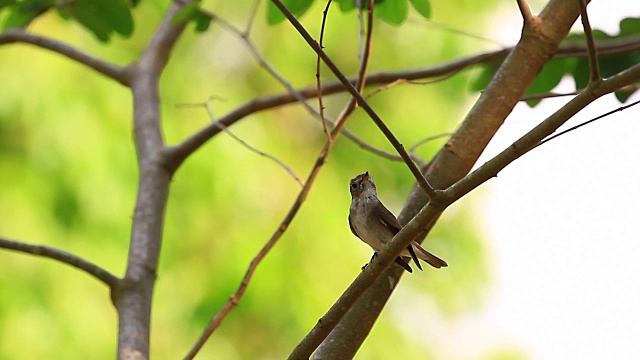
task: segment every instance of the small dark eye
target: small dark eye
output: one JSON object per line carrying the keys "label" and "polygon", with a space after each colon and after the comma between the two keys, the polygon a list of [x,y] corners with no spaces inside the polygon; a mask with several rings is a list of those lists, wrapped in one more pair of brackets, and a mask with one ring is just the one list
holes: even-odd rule
{"label": "small dark eye", "polygon": [[356,189],[357,187],[357,183],[351,183],[351,187],[352,189]]}

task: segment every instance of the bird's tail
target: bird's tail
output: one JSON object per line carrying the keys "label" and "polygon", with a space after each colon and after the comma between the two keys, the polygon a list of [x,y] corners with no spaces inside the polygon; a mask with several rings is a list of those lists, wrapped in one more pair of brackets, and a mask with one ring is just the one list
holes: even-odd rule
{"label": "bird's tail", "polygon": [[447,267],[449,265],[445,261],[439,258],[421,247],[418,243],[414,241],[411,245],[414,249],[418,250],[414,252],[418,257],[426,262],[435,268]]}

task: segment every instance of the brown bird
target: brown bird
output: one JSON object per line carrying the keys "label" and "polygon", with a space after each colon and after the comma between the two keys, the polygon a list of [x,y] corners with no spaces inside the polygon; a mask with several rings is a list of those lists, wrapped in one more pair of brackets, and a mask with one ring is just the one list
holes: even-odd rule
{"label": "brown bird", "polygon": [[[376,253],[389,243],[392,239],[402,228],[395,216],[381,203],[377,196],[376,186],[370,174],[366,172],[352,179],[350,183],[350,190],[352,197],[349,216],[349,222],[352,233],[372,248]],[[400,255],[406,257],[411,257],[420,270],[423,270],[418,260],[419,258],[436,268],[446,267],[447,263],[423,248],[414,240]],[[411,268],[403,258],[399,256],[395,261],[409,272],[413,272]]]}

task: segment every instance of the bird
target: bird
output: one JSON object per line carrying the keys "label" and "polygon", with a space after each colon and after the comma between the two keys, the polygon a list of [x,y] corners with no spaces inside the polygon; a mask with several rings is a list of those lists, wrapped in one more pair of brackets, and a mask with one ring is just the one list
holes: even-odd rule
{"label": "bird", "polygon": [[[348,219],[351,231],[354,235],[370,246],[374,251],[373,260],[378,251],[382,250],[402,228],[397,219],[382,203],[378,198],[376,185],[368,171],[350,180],[350,191],[352,198]],[[423,248],[415,240],[394,260],[407,271],[412,272],[411,266],[401,257],[411,257],[418,268],[422,270],[418,259],[422,259],[434,268],[448,267],[447,263]]]}

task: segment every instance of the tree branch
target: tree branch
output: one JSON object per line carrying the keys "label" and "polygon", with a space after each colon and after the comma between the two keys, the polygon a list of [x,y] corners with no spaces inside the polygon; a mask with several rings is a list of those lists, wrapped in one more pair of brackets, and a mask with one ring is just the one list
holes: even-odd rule
{"label": "tree branch", "polygon": [[59,261],[68,265],[74,267],[83,271],[99,280],[113,290],[117,289],[120,283],[120,279],[103,268],[82,258],[68,252],[47,246],[41,245],[36,245],[24,243],[0,237],[0,248],[3,248],[20,252],[34,255]]}
{"label": "tree branch", "polygon": [[[459,72],[470,66],[504,60],[507,55],[514,49],[512,47],[503,49],[448,62],[441,65],[419,69],[394,72],[381,72],[367,75],[367,86],[384,85],[401,79],[413,80],[444,76],[453,72]],[[297,94],[301,95],[305,99],[310,99],[318,96],[317,87],[314,85],[286,93],[255,98],[241,105],[218,120],[226,127],[230,126],[248,116],[258,112],[271,109],[299,101]],[[221,128],[214,124],[210,124],[179,144],[167,148],[165,155],[167,167],[175,171],[189,155],[195,151],[207,141],[219,133]],[[598,52],[602,55],[614,55],[640,49],[640,38],[636,37],[631,38],[596,41]],[[560,46],[553,58],[580,57],[588,57],[588,52],[584,42],[568,41]],[[339,81],[323,82],[322,91],[323,95],[335,94],[345,91],[345,86]],[[352,77],[348,80],[354,85],[357,81],[357,77]]]}
{"label": "tree branch", "polygon": [[534,148],[536,144],[554,131],[593,101],[601,96],[614,91],[618,88],[636,81],[640,80],[640,64],[607,80],[603,81],[599,87],[583,91],[566,105],[495,157],[470,174],[443,191],[443,196],[438,204],[429,203],[421,209],[415,217],[409,221],[385,248],[376,255],[376,260],[361,273],[307,335],[298,345],[290,355],[288,359],[299,359],[308,358],[321,342],[346,314],[360,297],[380,276],[386,267],[390,265],[397,256],[422,230],[428,224],[433,222],[444,209],[496,175],[500,171],[517,159]]}
{"label": "tree branch", "polygon": [[534,146],[537,147],[563,135],[601,119],[613,114],[627,109],[636,105],[640,104],[640,100],[627,105],[619,107],[618,108],[584,122],[577,125],[571,127],[565,130],[553,135],[546,138]]}
{"label": "tree branch", "polygon": [[130,86],[129,68],[118,66],[91,56],[71,46],[53,39],[29,33],[21,29],[9,29],[0,34],[0,45],[15,43],[24,43],[29,44],[49,50],[64,56],[81,64],[87,66],[108,77],[126,86]]}
{"label": "tree branch", "polygon": [[432,200],[436,198],[438,193],[427,181],[402,145],[393,134],[383,121],[371,107],[360,93],[338,68],[292,13],[284,6],[280,0],[271,0],[279,9],[313,50],[321,57],[323,61],[346,88],[349,93],[356,99],[359,106],[363,108],[372,119],[396,150],[400,154],[416,179],[418,183]]}
{"label": "tree branch", "polygon": [[532,13],[528,4],[526,0],[517,0],[517,3],[524,22],[526,27],[528,25],[526,24],[531,24],[535,21],[535,17]]}
{"label": "tree branch", "polygon": [[139,177],[136,204],[133,218],[126,273],[119,291],[113,298],[118,314],[118,357],[122,359],[149,359],[149,345],[151,309],[160,249],[162,243],[164,218],[172,173],[170,168],[166,167],[162,157],[164,146],[160,123],[161,115],[160,111],[159,78],[179,37],[187,24],[183,23],[173,25],[172,20],[179,11],[192,1],[176,0],[170,4],[161,23],[138,60],[131,67],[131,87],[133,94],[133,134],[138,164]]}
{"label": "tree branch", "polygon": [[597,83],[602,79],[600,74],[598,62],[598,57],[596,48],[590,23],[588,17],[587,9],[587,5],[585,0],[577,0],[580,7],[581,14],[581,18],[586,39],[587,46],[590,71],[590,83]]}
{"label": "tree branch", "polygon": [[[305,200],[321,168],[324,164],[339,135],[344,127],[349,116],[355,107],[355,102],[352,97],[345,107],[330,134],[330,138],[325,143],[324,147],[319,154],[303,188],[292,206],[286,216],[272,236],[250,263],[249,267],[240,285],[236,291],[222,307],[212,318],[198,340],[190,350],[184,360],[192,360],[212,334],[221,324],[234,307],[238,305],[240,301],[247,289],[255,271],[264,258],[277,242],[284,233],[291,223]],[[364,53],[360,61],[359,78],[357,82],[358,88],[363,89],[366,81],[366,69],[368,65],[371,44],[371,36],[369,36]],[[369,33],[372,33],[373,19],[372,21],[373,14],[371,10],[369,13]]]}
{"label": "tree branch", "polygon": [[[456,132],[430,163],[425,168],[426,176],[436,188],[446,189],[468,174],[489,141],[525,92],[542,67],[555,54],[559,53],[557,48],[578,16],[579,10],[575,2],[560,0],[551,0],[537,19],[536,26],[527,26],[524,30],[520,42],[510,51],[509,55]],[[388,271],[355,304],[348,312],[347,316],[340,321],[340,326],[334,330],[341,334],[364,333],[371,327],[382,308],[369,306],[375,302],[385,302],[393,291],[386,283],[399,281],[399,276]],[[424,230],[417,240],[422,240],[439,216],[438,209],[433,206],[424,207],[428,199],[421,187],[415,185],[399,217],[400,224],[410,224],[420,216],[420,225]],[[323,318],[297,347],[306,349],[291,358],[304,358],[309,355],[334,324]],[[341,346],[345,357],[353,356],[362,343],[364,337],[351,337],[348,343],[335,342],[323,344],[323,347]],[[392,253],[403,249],[396,243],[393,252],[391,244],[378,255],[388,261],[394,260],[387,255],[386,250]],[[362,292],[352,293],[354,288],[350,287],[342,296],[359,297]],[[340,302],[344,307],[350,304]],[[337,338],[332,334],[331,339]]]}

